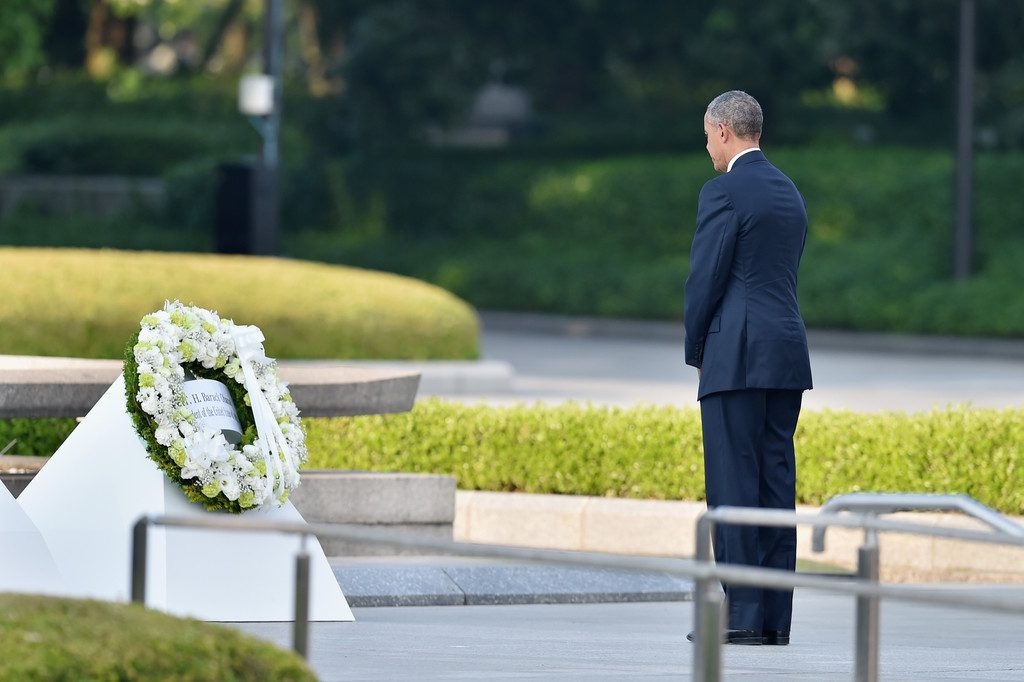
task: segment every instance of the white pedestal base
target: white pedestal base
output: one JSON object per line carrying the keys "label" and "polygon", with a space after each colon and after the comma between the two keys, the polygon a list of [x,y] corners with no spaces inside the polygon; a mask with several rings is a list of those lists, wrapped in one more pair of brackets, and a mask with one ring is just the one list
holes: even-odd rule
{"label": "white pedestal base", "polygon": [[4,485],[0,482],[0,592],[59,594],[66,590],[65,582],[41,534]]}
{"label": "white pedestal base", "polygon": [[[123,376],[118,378],[17,500],[43,536],[65,580],[68,595],[123,601],[129,599],[131,527],[142,515],[205,516],[212,513],[188,501],[150,459],[126,412]],[[147,605],[170,613],[217,621],[286,621],[294,619],[294,561],[300,539],[282,534],[150,528],[147,577]],[[311,558],[311,620],[353,621],[351,612],[318,541],[310,537],[306,546]],[[299,522],[303,519],[289,502],[283,508],[243,514],[243,518]]]}

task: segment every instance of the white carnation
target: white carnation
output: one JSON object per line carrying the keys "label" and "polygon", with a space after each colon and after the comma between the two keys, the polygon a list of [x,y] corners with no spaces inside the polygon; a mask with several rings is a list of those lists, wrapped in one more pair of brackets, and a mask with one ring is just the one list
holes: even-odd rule
{"label": "white carnation", "polygon": [[233,501],[237,500],[241,492],[239,483],[236,477],[233,474],[221,476],[219,480],[220,482],[222,492],[229,500]]}
{"label": "white carnation", "polygon": [[176,434],[173,428],[165,426],[159,426],[155,432],[155,437],[158,443],[166,447],[170,445]]}

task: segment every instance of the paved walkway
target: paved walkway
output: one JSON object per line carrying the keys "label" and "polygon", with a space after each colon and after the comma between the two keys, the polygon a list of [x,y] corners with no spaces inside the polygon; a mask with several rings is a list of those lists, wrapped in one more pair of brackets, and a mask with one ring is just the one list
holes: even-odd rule
{"label": "paved walkway", "polygon": [[[450,556],[411,556],[330,557],[329,561],[351,607],[440,606],[535,604],[577,604],[615,602],[687,601],[693,598],[693,580],[662,572],[616,570],[582,566],[540,564],[505,560]],[[680,559],[679,564],[692,562]]]}
{"label": "paved walkway", "polygon": [[[578,318],[484,313],[482,343],[484,359],[509,363],[514,373],[504,389],[474,389],[469,381],[458,391],[441,390],[434,393],[444,397],[501,404],[521,402],[578,400],[610,405],[630,405],[640,402],[696,407],[696,371],[682,363],[682,326],[661,322],[606,321]],[[978,407],[1019,407],[1024,405],[1024,342],[925,338],[878,335],[812,333],[812,367],[816,389],[805,393],[805,407],[812,409],[891,410],[918,411],[966,403]]]}
{"label": "paved walkway", "polygon": [[[313,623],[311,634],[311,662],[322,680],[595,680],[690,679],[692,646],[683,639],[692,622],[692,603],[665,603],[507,606],[356,608],[356,623]],[[882,604],[881,680],[1024,680],[1024,651],[1019,644],[1024,618],[921,606],[891,601]],[[725,647],[725,680],[851,680],[853,671],[853,605],[852,598],[804,591],[796,593],[793,644],[787,647]],[[290,624],[245,624],[234,626],[289,647]],[[1024,588],[983,588],[988,591],[1024,595]]]}

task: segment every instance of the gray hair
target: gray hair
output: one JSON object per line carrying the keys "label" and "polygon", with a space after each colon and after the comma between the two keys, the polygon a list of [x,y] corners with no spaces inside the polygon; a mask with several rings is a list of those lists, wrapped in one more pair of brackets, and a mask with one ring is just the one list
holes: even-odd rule
{"label": "gray hair", "polygon": [[733,90],[724,93],[716,97],[708,106],[704,117],[712,124],[722,123],[728,126],[739,138],[743,139],[759,137],[762,130],[763,116],[761,107],[755,98],[743,91]]}

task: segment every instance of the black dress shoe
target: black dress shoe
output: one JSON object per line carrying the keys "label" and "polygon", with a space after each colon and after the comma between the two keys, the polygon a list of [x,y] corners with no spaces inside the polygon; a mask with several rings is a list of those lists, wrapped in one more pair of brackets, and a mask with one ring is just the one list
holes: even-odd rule
{"label": "black dress shoe", "polygon": [[[761,633],[751,630],[728,630],[722,642],[726,644],[749,645],[761,645],[764,639]],[[686,639],[691,642],[695,642],[696,636],[694,632],[687,633]],[[788,633],[786,633],[787,637],[788,644]]]}
{"label": "black dress shoe", "polygon": [[764,630],[762,634],[762,643],[765,645],[788,645],[790,642],[790,631],[768,630]]}

